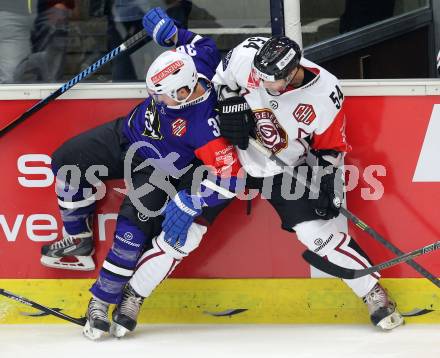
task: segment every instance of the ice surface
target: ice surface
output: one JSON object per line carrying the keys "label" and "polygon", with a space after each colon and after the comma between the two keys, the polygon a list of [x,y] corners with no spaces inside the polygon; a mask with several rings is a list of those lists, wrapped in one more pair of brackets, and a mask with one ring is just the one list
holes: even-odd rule
{"label": "ice surface", "polygon": [[270,358],[274,357],[305,358],[343,358],[390,358],[399,357],[423,358],[440,357],[440,325],[408,325],[389,332],[383,332],[366,325],[186,325],[140,325],[131,336],[120,339],[109,337],[96,342],[89,341],[81,335],[81,327],[73,325],[0,325],[0,358],[22,358],[72,357],[79,358],[136,358],[140,357],[151,358],[185,357],[196,358],[235,357]]}

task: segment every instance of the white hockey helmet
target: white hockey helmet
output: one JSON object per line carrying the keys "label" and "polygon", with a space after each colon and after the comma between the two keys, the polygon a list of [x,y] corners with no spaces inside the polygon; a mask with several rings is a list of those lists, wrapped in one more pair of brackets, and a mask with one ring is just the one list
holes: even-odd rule
{"label": "white hockey helmet", "polygon": [[[164,93],[174,100],[180,103],[184,102],[190,97],[194,90],[198,80],[197,71],[193,60],[189,55],[175,51],[165,51],[155,59],[147,71],[146,81],[148,92],[159,95]],[[184,99],[179,99],[176,92],[183,87],[188,87],[190,94]]]}

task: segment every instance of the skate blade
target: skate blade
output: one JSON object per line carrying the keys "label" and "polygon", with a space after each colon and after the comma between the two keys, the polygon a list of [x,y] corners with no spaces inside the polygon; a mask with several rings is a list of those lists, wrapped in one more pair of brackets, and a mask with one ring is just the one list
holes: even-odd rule
{"label": "skate blade", "polygon": [[389,331],[395,328],[404,324],[404,319],[398,311],[397,310],[380,321],[379,321],[377,325],[380,328],[385,331]]}
{"label": "skate blade", "polygon": [[70,270],[87,271],[91,271],[95,269],[95,265],[92,256],[74,256],[57,258],[48,256],[42,255],[40,261],[42,265],[53,268]]}
{"label": "skate blade", "polygon": [[92,328],[89,323],[88,319],[83,329],[83,335],[87,338],[94,341],[97,340],[98,340],[107,332],[98,329],[96,328]]}
{"label": "skate blade", "polygon": [[112,322],[110,330],[110,334],[117,338],[121,338],[125,336],[125,335],[131,331],[128,329],[114,322]]}

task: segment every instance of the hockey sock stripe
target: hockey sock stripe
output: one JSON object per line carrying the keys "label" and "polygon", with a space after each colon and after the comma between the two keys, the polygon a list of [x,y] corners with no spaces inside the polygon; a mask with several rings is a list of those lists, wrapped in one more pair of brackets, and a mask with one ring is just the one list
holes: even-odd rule
{"label": "hockey sock stripe", "polygon": [[111,276],[112,277],[112,281],[116,278],[118,278],[124,281],[130,280],[128,279],[130,278],[124,275],[120,275],[114,272],[110,271],[103,267],[102,266],[100,272],[100,276],[102,276],[101,274],[104,273]]}
{"label": "hockey sock stripe", "polygon": [[102,268],[111,273],[119,276],[126,277],[130,277],[133,275],[134,271],[135,270],[131,270],[120,267],[112,263],[107,260],[105,260],[103,264]]}
{"label": "hockey sock stripe", "polygon": [[69,202],[58,199],[58,204],[61,208],[70,209],[75,209],[79,208],[86,207],[95,203],[96,199],[95,195],[92,195],[92,196],[83,200],[79,201]]}
{"label": "hockey sock stripe", "polygon": [[[342,233],[344,237],[343,236],[343,240],[338,244],[334,250],[350,258],[360,264],[362,267],[367,268],[368,266],[357,257],[349,252],[343,249],[342,246],[346,241],[347,239],[347,235],[344,233]],[[376,274],[374,273],[370,275],[376,279],[379,279],[379,276]]]}

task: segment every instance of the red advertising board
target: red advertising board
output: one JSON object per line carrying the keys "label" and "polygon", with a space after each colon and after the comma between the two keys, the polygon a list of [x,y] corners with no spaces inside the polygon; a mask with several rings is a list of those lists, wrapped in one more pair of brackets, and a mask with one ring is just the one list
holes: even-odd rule
{"label": "red advertising board", "polygon": [[[346,97],[347,137],[353,149],[345,160],[349,174],[347,201],[348,208],[403,251],[408,251],[438,240],[440,231],[438,227],[440,195],[439,153],[435,151],[435,138],[440,136],[440,115],[435,106],[437,98],[433,96],[393,97],[378,96],[374,97]],[[74,99],[55,101],[0,139],[1,174],[0,181],[0,278],[95,278],[98,272],[78,272],[51,269],[40,265],[40,247],[57,236],[61,228],[50,165],[50,154],[65,140],[85,130],[127,113],[140,99]],[[265,200],[255,199],[252,203],[252,213],[247,215],[245,202],[237,200],[220,216],[203,240],[201,246],[174,271],[173,277],[205,278],[212,277],[278,277],[310,277],[310,267],[302,261],[300,254],[304,248],[296,239],[295,235],[281,230],[277,215]],[[111,243],[115,216],[123,195],[113,189],[123,187],[123,181],[112,181],[107,184],[107,196],[99,202],[95,228],[97,246],[96,261],[100,266]],[[394,256],[390,252],[358,229],[350,227],[350,232],[376,263]],[[0,101],[1,125],[20,114],[36,102],[28,100]],[[406,265],[400,265],[383,272],[384,277],[420,277],[415,271]],[[440,262],[433,253],[417,260],[436,275],[440,277]]]}

